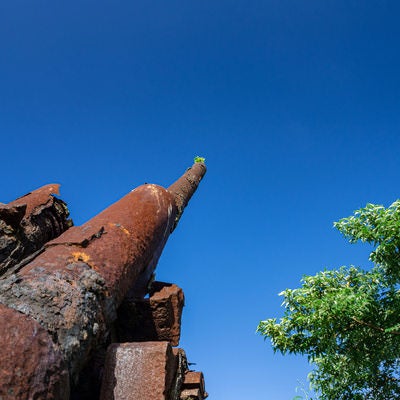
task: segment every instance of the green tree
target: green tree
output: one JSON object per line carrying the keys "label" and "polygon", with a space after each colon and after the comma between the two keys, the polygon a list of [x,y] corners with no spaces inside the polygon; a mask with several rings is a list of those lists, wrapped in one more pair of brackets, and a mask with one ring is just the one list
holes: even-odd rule
{"label": "green tree", "polygon": [[303,276],[301,288],[287,289],[279,294],[283,297],[284,315],[280,320],[268,319],[259,323],[257,330],[265,338],[270,338],[274,350],[283,354],[290,353],[307,355],[314,368],[309,375],[310,385],[320,399],[338,400],[343,399],[400,399],[400,218],[400,201],[396,201],[388,208],[378,205],[369,204],[364,208],[357,210],[353,216],[341,220],[333,225],[352,243],[366,242],[374,246],[369,259],[374,263],[372,269],[366,270],[353,266],[319,272],[314,276]]}

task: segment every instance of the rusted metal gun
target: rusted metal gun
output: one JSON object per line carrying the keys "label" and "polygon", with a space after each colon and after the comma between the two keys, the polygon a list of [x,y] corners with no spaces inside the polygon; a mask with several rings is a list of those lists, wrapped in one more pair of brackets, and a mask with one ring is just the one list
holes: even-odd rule
{"label": "rusted metal gun", "polygon": [[[206,171],[204,163],[196,163],[185,172],[183,176],[167,189],[151,183],[140,186],[81,226],[68,228],[70,224],[65,217],[50,237],[44,236],[48,241],[38,244],[31,259],[26,260],[26,252],[22,256],[26,261],[19,265],[15,261],[11,267],[19,267],[0,277],[0,339],[2,344],[0,348],[0,399],[69,399],[69,384],[74,385],[85,363],[96,348],[104,345],[116,316],[117,309],[128,292],[134,290],[139,295],[145,293],[148,281],[154,270],[168,237],[175,227],[184,209]],[[51,238],[65,230],[66,231],[54,239]]]}

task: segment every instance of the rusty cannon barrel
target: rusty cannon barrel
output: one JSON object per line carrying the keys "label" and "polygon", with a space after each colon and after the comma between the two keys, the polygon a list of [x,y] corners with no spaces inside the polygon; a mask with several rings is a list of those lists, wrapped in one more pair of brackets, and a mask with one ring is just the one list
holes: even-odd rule
{"label": "rusty cannon barrel", "polygon": [[[44,244],[44,250],[16,272],[0,280],[0,314],[3,321],[7,317],[7,324],[0,324],[0,359],[2,371],[0,375],[0,399],[25,399],[32,398],[55,399],[68,399],[69,393],[66,375],[73,386],[77,381],[79,373],[94,350],[104,345],[116,316],[116,310],[129,290],[145,291],[148,281],[154,270],[168,237],[175,227],[186,205],[206,172],[204,163],[195,163],[186,173],[167,189],[153,184],[146,184],[138,187],[83,225],[72,227],[56,238]],[[13,343],[18,343],[21,352]]]}

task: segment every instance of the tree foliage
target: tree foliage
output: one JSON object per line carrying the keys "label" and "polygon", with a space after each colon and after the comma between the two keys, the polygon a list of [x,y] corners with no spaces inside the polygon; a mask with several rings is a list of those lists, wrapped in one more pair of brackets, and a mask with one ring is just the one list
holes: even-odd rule
{"label": "tree foliage", "polygon": [[388,208],[378,205],[369,204],[364,208],[356,211],[353,216],[341,220],[333,225],[352,243],[367,242],[374,246],[369,258],[375,264],[371,269],[366,270],[353,266],[319,272],[314,276],[303,276],[301,288],[287,289],[279,294],[283,297],[284,315],[280,320],[270,319],[260,322],[257,331],[266,338],[270,338],[274,350],[283,354],[290,353],[307,355],[314,368],[309,377],[311,386],[321,399],[337,400],[342,399],[400,399],[400,215],[400,201],[396,201]]}

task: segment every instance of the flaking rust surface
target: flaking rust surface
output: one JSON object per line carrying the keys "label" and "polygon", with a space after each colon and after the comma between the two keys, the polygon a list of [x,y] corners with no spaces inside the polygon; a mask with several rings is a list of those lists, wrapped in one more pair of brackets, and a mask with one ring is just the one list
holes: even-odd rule
{"label": "flaking rust surface", "polygon": [[184,295],[182,289],[174,284],[169,284],[162,282],[153,282],[153,290],[149,298],[141,299],[125,299],[118,310],[118,319],[116,324],[119,340],[123,342],[128,341],[169,341],[173,347],[179,345],[182,309],[184,305]]}
{"label": "flaking rust surface", "polygon": [[[63,400],[68,398],[68,373],[70,383],[75,384],[83,367],[96,348],[103,348],[116,317],[116,310],[130,289],[134,288],[139,296],[147,290],[147,285],[170,233],[205,172],[205,166],[193,166],[168,190],[156,185],[142,185],[80,227],[69,228],[71,223],[65,203],[53,196],[58,192],[58,185],[49,185],[20,198],[6,205],[0,204],[0,257],[7,258],[12,254],[17,256],[6,265],[0,261],[0,273],[4,272],[0,284],[0,317],[4,323],[0,328],[0,336],[3,343],[0,353],[3,372],[1,387],[8,392],[1,399],[56,399]],[[139,395],[139,399],[152,398],[161,388],[165,397],[172,383],[175,359],[167,342],[166,349],[157,352],[149,360],[149,368],[153,365],[154,370],[148,370],[149,381],[143,381],[153,396]],[[155,372],[164,364],[164,380],[157,389]],[[22,248],[14,251],[11,247],[23,243]],[[4,366],[9,364],[11,372],[7,371]],[[153,391],[150,386],[145,382],[153,382]],[[13,353],[14,347],[21,349]],[[153,348],[159,348],[159,341]]]}
{"label": "flaking rust surface", "polygon": [[84,364],[91,348],[96,346],[102,339],[107,329],[105,320],[112,317],[103,315],[107,309],[104,282],[98,274],[82,262],[68,264],[64,269],[54,267],[50,269],[39,267],[33,269],[21,276],[14,275],[0,282],[0,302],[33,318],[48,331],[54,342],[58,344],[63,357],[67,360],[71,376],[74,380]]}
{"label": "flaking rust surface", "polygon": [[53,195],[59,195],[60,184],[49,184],[26,194],[7,204],[7,207],[13,208],[14,207],[24,205],[26,206],[25,217],[35,212],[39,208],[46,205],[47,203],[51,203],[53,199]]}
{"label": "flaking rust surface", "polygon": [[56,239],[47,243],[45,250],[16,274],[0,281],[0,302],[34,318],[49,331],[68,362],[71,378],[75,381],[90,352],[107,333],[116,316],[116,310],[129,288],[133,286],[139,276],[153,271],[173,225],[175,217],[172,197],[167,190],[155,185],[144,185],[133,191],[82,226],[72,228]]}
{"label": "flaking rust surface", "polygon": [[179,344],[181,327],[181,318],[184,305],[184,294],[181,288],[174,284],[169,285],[161,282],[155,282],[155,292],[150,296],[149,300],[152,311],[152,315],[155,322],[156,331],[158,332],[158,337],[162,340],[166,340],[170,341],[172,346],[176,346]]}
{"label": "flaking rust surface", "polygon": [[[153,271],[171,230],[175,214],[171,195],[162,187],[150,184],[141,186],[134,190],[99,214],[83,226],[72,228],[64,234],[46,245],[47,247],[64,246],[70,250],[70,258],[75,261],[83,261],[104,278],[110,293],[119,303],[141,274],[146,273],[147,269]],[[38,258],[33,265],[40,263],[42,259]]]}
{"label": "flaking rust surface", "polygon": [[144,342],[142,343],[128,343],[114,344],[110,346],[107,352],[105,371],[101,393],[100,400],[136,400],[140,399],[163,400],[169,400],[169,396],[174,372],[176,368],[176,359],[172,352],[171,346],[166,342]]}
{"label": "flaking rust surface", "polygon": [[9,400],[41,399],[50,400],[69,400],[69,382],[68,371],[62,357],[47,332],[34,320],[18,312],[0,304],[0,336],[2,340],[0,348],[0,400]]}
{"label": "flaking rust surface", "polygon": [[177,211],[175,226],[176,226],[182,214],[184,209],[193,195],[196,190],[206,171],[206,167],[204,163],[195,163],[192,167],[188,168],[184,174],[176,181],[168,187],[168,191],[174,196],[175,202],[178,212]]}
{"label": "flaking rust surface", "polygon": [[22,197],[7,204],[0,204],[0,276],[17,265],[25,258],[41,249],[46,242],[60,235],[72,225],[72,221],[68,219],[69,215],[68,209],[63,201],[53,196],[59,193],[59,185],[55,184],[51,184],[33,191]]}

